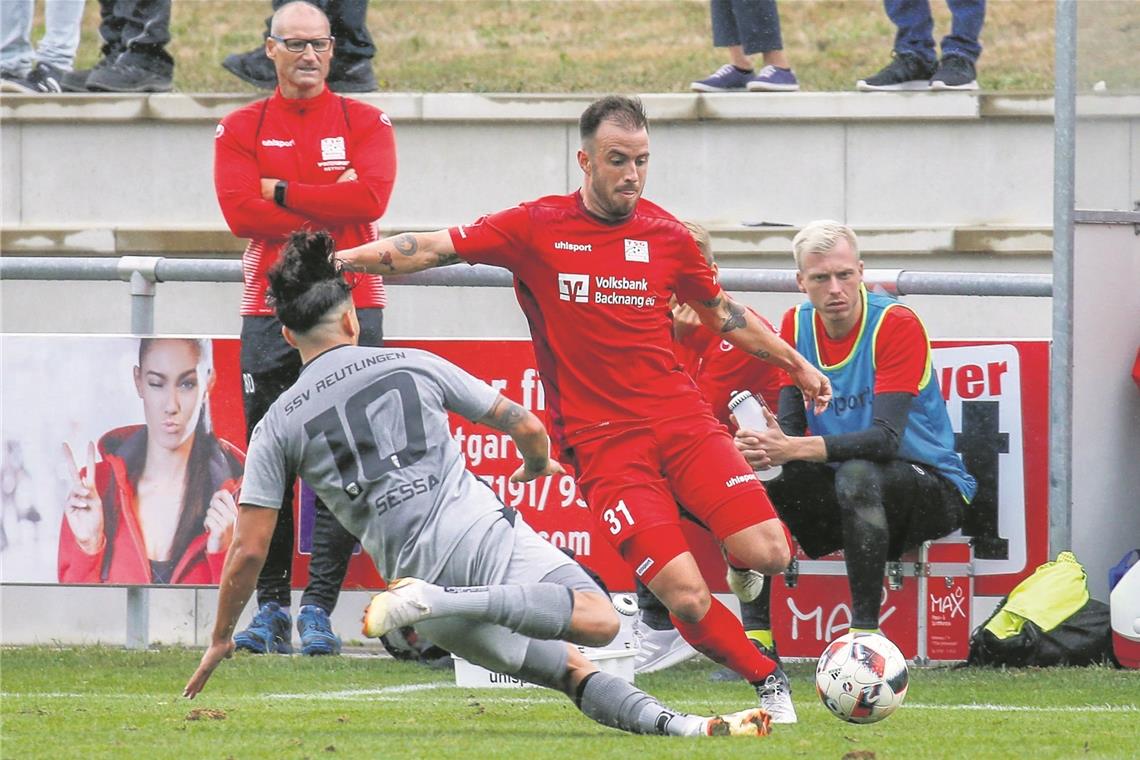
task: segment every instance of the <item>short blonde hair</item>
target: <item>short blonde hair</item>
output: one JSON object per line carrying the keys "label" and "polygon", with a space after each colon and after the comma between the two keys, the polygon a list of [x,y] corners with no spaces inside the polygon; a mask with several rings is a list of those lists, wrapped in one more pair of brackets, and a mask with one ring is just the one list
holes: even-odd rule
{"label": "short blonde hair", "polygon": [[714,264],[714,259],[712,251],[710,234],[707,229],[698,223],[686,220],[682,222],[689,231],[694,240],[706,261],[710,265]]}
{"label": "short blonde hair", "polygon": [[813,253],[828,253],[834,248],[841,238],[846,238],[857,258],[859,254],[858,242],[854,231],[848,226],[832,220],[816,220],[805,225],[795,237],[792,242],[794,258],[798,269],[803,272],[805,255]]}

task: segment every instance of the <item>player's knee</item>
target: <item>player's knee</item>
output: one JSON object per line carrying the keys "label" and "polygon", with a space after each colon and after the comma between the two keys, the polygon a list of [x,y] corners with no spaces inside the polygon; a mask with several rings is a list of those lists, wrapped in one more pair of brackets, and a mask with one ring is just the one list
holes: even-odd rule
{"label": "player's knee", "polygon": [[776,575],[782,572],[790,562],[791,556],[791,548],[783,525],[777,520],[770,520],[762,525],[756,561],[750,565],[754,569],[766,575]]}
{"label": "player's knee", "polygon": [[711,595],[707,586],[702,582],[699,586],[695,585],[672,589],[667,592],[662,600],[672,615],[686,623],[694,624],[703,619],[711,604]]}
{"label": "player's knee", "polygon": [[841,464],[835,475],[835,485],[837,500],[841,506],[861,503],[867,499],[870,494],[881,492],[881,470],[875,463],[864,460],[850,460]]}
{"label": "player's knee", "polygon": [[611,601],[604,594],[596,593],[575,592],[574,608],[569,635],[572,642],[579,645],[598,647],[607,645],[616,637],[620,630],[620,621]]}

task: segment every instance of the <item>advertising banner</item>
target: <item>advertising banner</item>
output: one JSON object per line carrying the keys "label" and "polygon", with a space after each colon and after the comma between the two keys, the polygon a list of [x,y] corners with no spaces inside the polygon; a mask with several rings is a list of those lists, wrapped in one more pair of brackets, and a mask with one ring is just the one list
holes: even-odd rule
{"label": "advertising banner", "polygon": [[[7,335],[2,337],[2,502],[0,544],[4,583],[215,583],[232,521],[224,504],[209,509],[219,492],[236,491],[245,439],[237,339],[161,339],[144,342],[134,337]],[[1044,341],[935,341],[934,364],[966,464],[980,484],[963,534],[972,539],[977,572],[975,594],[1001,596],[1047,558],[1047,433],[1048,343]],[[507,482],[520,459],[509,435],[453,417],[453,432],[472,470],[552,544],[570,550],[616,591],[632,589],[632,574],[596,527],[571,475],[544,478],[522,485]],[[528,340],[400,340],[390,344],[431,350],[484,380],[543,418],[547,401]],[[794,614],[807,614],[821,606],[820,629],[826,640],[842,625],[847,592],[844,575],[816,579],[829,593],[815,600],[816,582],[801,576]],[[705,531],[686,524],[686,533],[714,591],[726,592],[719,550]],[[293,586],[305,587],[311,542],[311,496],[302,495]],[[350,565],[347,588],[377,588],[383,583],[368,558],[358,553]],[[98,494],[106,520],[93,520],[91,492]],[[140,465],[139,450],[153,444],[154,456]],[[195,488],[170,487],[178,476]],[[193,513],[197,527],[175,517]],[[135,500],[146,509],[116,508]],[[95,484],[86,470],[94,460]],[[801,620],[800,631],[815,625]],[[212,467],[199,466],[205,455]]]}

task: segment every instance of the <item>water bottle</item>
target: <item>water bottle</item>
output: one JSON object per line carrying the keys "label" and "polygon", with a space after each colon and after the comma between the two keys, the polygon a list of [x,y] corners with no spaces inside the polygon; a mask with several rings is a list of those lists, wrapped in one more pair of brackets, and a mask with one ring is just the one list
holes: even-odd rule
{"label": "water bottle", "polygon": [[[728,409],[735,416],[740,427],[760,431],[767,430],[768,424],[762,410],[767,407],[762,398],[755,396],[750,391],[740,391],[733,394],[728,403]],[[782,473],[782,466],[778,465],[756,471],[757,478],[762,481],[769,481],[774,479]]]}

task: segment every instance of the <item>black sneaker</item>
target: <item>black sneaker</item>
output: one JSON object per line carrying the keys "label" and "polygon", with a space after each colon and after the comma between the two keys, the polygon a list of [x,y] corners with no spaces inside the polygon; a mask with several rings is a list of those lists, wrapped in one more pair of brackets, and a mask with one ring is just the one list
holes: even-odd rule
{"label": "black sneaker", "polygon": [[340,93],[351,93],[374,92],[379,88],[372,69],[370,58],[345,59],[333,57],[327,84],[330,90]]}
{"label": "black sneaker", "polygon": [[35,67],[24,81],[30,89],[27,91],[37,94],[54,94],[62,92],[62,79],[65,72],[55,66],[40,62]]}
{"label": "black sneaker", "polygon": [[277,86],[277,77],[275,67],[272,61],[266,56],[264,47],[259,47],[245,53],[237,53],[227,56],[222,63],[222,67],[242,80],[258,88],[271,90]]}
{"label": "black sneaker", "polygon": [[35,92],[28,81],[27,77],[20,76],[14,73],[4,72],[0,74],[0,92],[11,93],[30,94]]}
{"label": "black sneaker", "polygon": [[153,92],[168,92],[172,90],[172,75],[160,73],[128,63],[116,63],[103,68],[93,70],[86,83],[89,91],[134,93]]}
{"label": "black sneaker", "polygon": [[935,64],[926,61],[919,56],[909,53],[892,53],[892,60],[888,65],[871,77],[859,80],[855,88],[860,91],[914,91],[930,89],[930,81],[935,72]]}
{"label": "black sneaker", "polygon": [[979,89],[976,77],[976,71],[973,61],[961,55],[945,55],[942,59],[937,71],[930,81],[930,88],[934,90],[975,90]]}
{"label": "black sneaker", "polygon": [[93,72],[112,66],[115,58],[103,57],[90,69],[75,70],[64,73],[61,79],[61,87],[64,92],[88,92],[87,85],[88,80]]}

